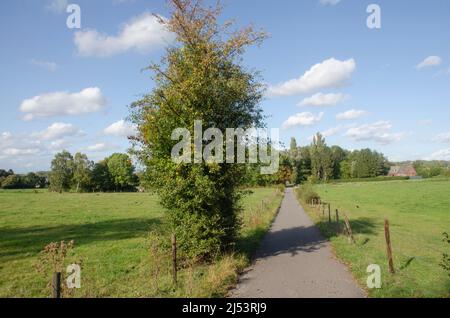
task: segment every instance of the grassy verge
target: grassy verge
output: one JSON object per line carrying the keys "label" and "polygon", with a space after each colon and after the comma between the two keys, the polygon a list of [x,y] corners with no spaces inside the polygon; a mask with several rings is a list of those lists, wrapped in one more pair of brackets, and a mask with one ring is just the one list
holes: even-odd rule
{"label": "grassy verge", "polygon": [[[449,194],[450,186],[448,181],[422,180],[418,181],[401,181],[318,185],[313,188],[321,197],[322,201],[331,203],[332,223],[328,223],[328,210],[324,216],[305,202],[301,202],[303,206],[322,232],[331,242],[338,257],[350,266],[351,270],[362,286],[366,286],[367,275],[366,271],[368,264],[379,264],[382,271],[382,288],[368,290],[370,297],[450,297],[450,276],[439,266],[444,252],[449,253],[447,244],[442,241],[442,232],[450,232],[450,198]],[[343,212],[347,213],[357,243],[352,245],[344,235],[338,235],[336,231],[335,208],[340,211],[341,222],[339,226],[343,227]],[[388,271],[384,230],[384,218],[389,219],[395,269],[396,273],[391,275]]]}
{"label": "grassy verge", "polygon": [[[216,260],[208,264],[180,264],[177,286],[173,286],[171,279],[170,254],[164,254],[157,262],[150,252],[148,234],[150,230],[157,230],[168,242],[169,234],[162,209],[159,204],[156,196],[140,193],[88,194],[57,194],[44,191],[0,191],[0,297],[48,297],[49,291],[47,284],[50,277],[38,273],[35,268],[38,261],[38,254],[46,244],[53,242],[75,240],[75,247],[67,262],[82,259],[81,289],[75,291],[74,297],[219,297],[225,295],[229,287],[235,283],[239,271],[248,265],[251,253],[256,248],[261,236],[268,228],[279,206],[282,196],[275,188],[250,189],[252,193],[243,199],[244,210],[242,215],[243,227],[235,253],[218,256]],[[265,200],[265,204],[261,207],[261,200]]]}

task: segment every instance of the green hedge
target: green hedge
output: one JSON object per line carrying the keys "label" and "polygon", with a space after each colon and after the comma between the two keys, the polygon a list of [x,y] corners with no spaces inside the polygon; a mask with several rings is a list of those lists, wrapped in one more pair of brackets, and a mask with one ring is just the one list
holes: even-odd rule
{"label": "green hedge", "polygon": [[347,179],[342,179],[329,181],[332,183],[343,183],[362,182],[368,182],[387,181],[393,181],[404,180],[408,180],[411,178],[407,177],[394,177],[382,176],[378,176],[380,177],[361,178]]}

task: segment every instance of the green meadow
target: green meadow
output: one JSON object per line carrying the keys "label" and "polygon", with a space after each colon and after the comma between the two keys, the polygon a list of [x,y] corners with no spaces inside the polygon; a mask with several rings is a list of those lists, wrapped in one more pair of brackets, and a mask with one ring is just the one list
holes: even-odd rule
{"label": "green meadow", "polygon": [[76,290],[70,297],[222,297],[236,281],[238,273],[248,265],[251,255],[276,214],[283,195],[276,188],[254,188],[242,200],[243,208],[242,217],[243,227],[234,253],[218,255],[216,259],[208,263],[180,263],[177,283],[175,286],[171,279],[170,250],[156,263],[150,252],[149,231],[158,231],[170,247],[170,230],[165,220],[163,208],[158,204],[158,199],[155,195],[144,193],[93,193],[87,194],[67,193],[61,194],[44,191],[0,191],[0,297],[48,297],[50,293],[48,286],[51,277],[37,271],[38,256],[46,244],[54,242],[75,240],[75,246],[72,252],[67,258],[67,263],[81,261],[81,288]]}
{"label": "green meadow", "polygon": [[[387,182],[368,182],[316,185],[314,188],[323,201],[331,204],[333,222],[329,225],[327,209],[324,217],[309,205],[302,203],[322,231],[330,240],[337,256],[351,267],[352,272],[362,286],[366,286],[367,275],[366,270],[369,264],[379,264],[382,271],[382,288],[368,290],[371,297],[450,297],[450,276],[439,266],[444,252],[450,255],[449,244],[443,242],[443,232],[450,233],[450,181],[447,179],[425,180],[391,181]],[[336,234],[335,209],[339,209],[342,227],[343,212],[347,213],[357,244],[351,244],[345,236]],[[384,230],[384,219],[389,219],[394,265],[396,273],[391,275],[388,271]]]}

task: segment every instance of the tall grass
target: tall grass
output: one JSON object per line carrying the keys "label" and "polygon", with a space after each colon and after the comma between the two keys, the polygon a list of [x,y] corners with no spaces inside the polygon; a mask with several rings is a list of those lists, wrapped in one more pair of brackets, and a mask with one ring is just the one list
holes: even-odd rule
{"label": "tall grass", "polygon": [[0,297],[49,297],[47,285],[51,277],[45,277],[34,270],[40,252],[48,243],[74,240],[73,259],[82,259],[81,274],[81,289],[74,291],[74,297],[217,297],[224,296],[237,279],[239,273],[249,264],[253,251],[257,248],[261,237],[269,227],[281,202],[282,194],[275,188],[254,188],[242,201],[244,208],[241,216],[243,225],[234,251],[220,255],[208,263],[200,263],[180,256],[177,285],[173,285],[171,269],[170,231],[165,220],[164,211],[159,204],[156,196],[145,193],[108,193],[84,194],[68,193],[60,194],[43,191],[36,193],[28,191],[0,191]]}

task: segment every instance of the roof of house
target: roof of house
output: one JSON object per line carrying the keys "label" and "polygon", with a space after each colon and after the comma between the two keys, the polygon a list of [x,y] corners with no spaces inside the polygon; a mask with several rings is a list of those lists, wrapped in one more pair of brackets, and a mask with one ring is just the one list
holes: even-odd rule
{"label": "roof of house", "polygon": [[392,166],[389,172],[389,175],[400,175],[411,176],[415,176],[418,174],[412,165],[403,165],[401,166]]}

